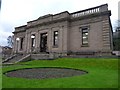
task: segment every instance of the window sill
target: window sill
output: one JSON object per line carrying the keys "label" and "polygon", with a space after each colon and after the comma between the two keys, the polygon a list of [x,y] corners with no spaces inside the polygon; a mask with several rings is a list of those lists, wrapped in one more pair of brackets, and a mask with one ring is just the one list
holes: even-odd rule
{"label": "window sill", "polygon": [[58,48],[58,46],[53,46],[53,48]]}
{"label": "window sill", "polygon": [[89,45],[87,44],[85,45],[81,45],[81,47],[89,47]]}

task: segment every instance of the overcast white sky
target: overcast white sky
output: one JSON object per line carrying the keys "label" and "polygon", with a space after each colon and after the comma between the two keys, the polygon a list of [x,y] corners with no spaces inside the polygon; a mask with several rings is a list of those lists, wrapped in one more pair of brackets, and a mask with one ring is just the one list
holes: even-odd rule
{"label": "overcast white sky", "polygon": [[108,3],[108,9],[111,10],[112,14],[111,19],[113,25],[115,25],[115,22],[118,18],[118,1],[120,1],[120,0],[2,0],[2,5],[0,15],[0,45],[7,45],[7,38],[10,34],[11,36],[13,31],[14,31],[14,27],[20,26],[25,24],[29,21],[37,19],[37,18],[46,14],[54,14],[65,11],[73,12],[86,9],[92,7],[98,6],[99,5]]}

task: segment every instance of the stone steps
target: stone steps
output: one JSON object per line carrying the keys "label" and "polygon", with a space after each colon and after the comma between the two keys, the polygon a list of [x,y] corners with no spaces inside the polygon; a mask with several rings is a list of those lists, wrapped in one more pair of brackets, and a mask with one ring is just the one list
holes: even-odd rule
{"label": "stone steps", "polygon": [[40,60],[52,59],[52,57],[51,59],[49,54],[31,54],[31,59]]}
{"label": "stone steps", "polygon": [[12,64],[16,63],[21,62],[32,60],[47,60],[54,59],[54,56],[51,55],[46,53],[42,53],[38,54],[32,54],[22,55],[18,54],[12,58],[9,59],[2,63],[5,64]]}
{"label": "stone steps", "polygon": [[8,61],[3,62],[3,64],[8,64],[6,63],[12,64],[16,62],[20,59],[26,56],[24,55],[17,54],[17,55],[12,58],[7,60]]}

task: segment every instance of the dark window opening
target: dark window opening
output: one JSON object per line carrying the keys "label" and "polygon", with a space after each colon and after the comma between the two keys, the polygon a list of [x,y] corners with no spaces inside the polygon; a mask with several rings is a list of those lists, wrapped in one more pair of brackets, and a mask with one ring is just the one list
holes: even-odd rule
{"label": "dark window opening", "polygon": [[23,38],[21,38],[20,48],[22,51],[23,47]]}

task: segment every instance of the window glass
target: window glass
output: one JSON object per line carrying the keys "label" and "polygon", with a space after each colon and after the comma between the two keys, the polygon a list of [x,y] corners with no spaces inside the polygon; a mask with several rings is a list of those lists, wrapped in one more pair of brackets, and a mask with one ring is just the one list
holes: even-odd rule
{"label": "window glass", "polygon": [[35,47],[35,34],[32,34],[31,38],[32,42],[32,45],[30,46]]}
{"label": "window glass", "polygon": [[58,46],[58,31],[54,31],[54,44],[53,42],[54,46]]}
{"label": "window glass", "polygon": [[88,28],[82,28],[82,45],[88,45]]}

